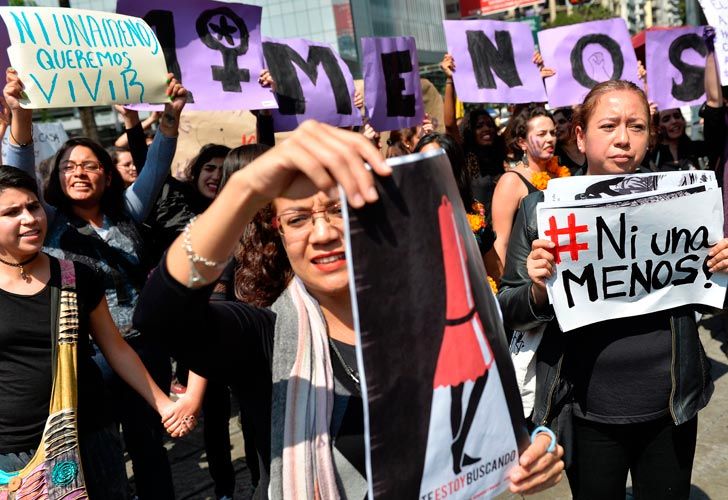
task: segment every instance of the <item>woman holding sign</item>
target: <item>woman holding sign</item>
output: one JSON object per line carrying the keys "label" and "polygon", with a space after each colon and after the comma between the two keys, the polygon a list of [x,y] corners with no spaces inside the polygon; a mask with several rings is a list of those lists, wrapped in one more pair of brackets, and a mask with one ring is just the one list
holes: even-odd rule
{"label": "woman holding sign", "polygon": [[[542,193],[534,193],[524,199],[517,215],[509,245],[505,271],[498,296],[507,328],[525,331],[545,325],[543,337],[536,354],[536,394],[533,415],[533,423],[557,422],[572,460],[567,471],[574,499],[624,499],[626,478],[630,471],[636,498],[688,498],[697,431],[697,412],[708,403],[713,387],[709,372],[709,362],[700,343],[693,309],[684,307],[638,316],[595,323],[563,334],[560,330],[547,296],[546,282],[555,272],[554,242],[537,238],[536,207],[544,199]],[[652,130],[648,103],[643,92],[629,81],[609,81],[597,85],[587,96],[575,119],[577,143],[587,160],[587,175],[634,173],[646,154]],[[711,272],[728,269],[728,240],[722,240],[710,250],[708,264]]]}
{"label": "woman holding sign", "polygon": [[[257,492],[264,497],[267,490],[272,498],[364,498],[366,493],[363,409],[355,353],[355,339],[347,268],[342,211],[336,184],[342,185],[352,206],[360,207],[379,198],[372,175],[363,164],[366,160],[380,176],[392,172],[370,142],[361,135],[308,120],[285,141],[231,176],[218,197],[172,246],[157,271],[150,277],[134,319],[137,327],[151,335],[164,335],[175,354],[188,362],[191,369],[206,376],[229,381],[244,377],[257,399],[254,406],[256,435],[271,435],[270,446],[260,447],[261,462],[265,466]],[[258,286],[273,305],[268,310],[240,302],[209,302],[211,291],[243,234],[255,231],[259,264]],[[513,492],[536,492],[558,481],[562,465],[558,453],[546,453],[549,438],[540,434],[524,453],[511,475]],[[254,230],[247,226],[258,212]]]}
{"label": "woman holding sign", "polygon": [[[146,341],[132,325],[132,316],[141,290],[151,266],[145,257],[146,248],[138,226],[147,216],[162,184],[168,174],[175,151],[180,115],[186,99],[186,90],[169,74],[167,91],[169,99],[143,169],[134,184],[125,189],[121,177],[105,148],[90,139],[77,138],[67,141],[55,156],[45,195],[49,231],[45,245],[51,255],[81,262],[99,271],[104,278],[105,294],[113,320],[124,338],[137,353],[160,387],[169,387],[171,375],[168,353]],[[126,447],[132,459],[137,490],[141,498],[165,499],[174,497],[171,472],[163,444],[164,432],[157,414],[135,393],[115,375],[103,353],[98,350],[94,357],[113,395],[114,415],[122,424]],[[34,158],[32,142],[32,111],[23,109],[18,102],[24,87],[15,71],[8,68],[4,95],[12,116],[8,163],[34,176]],[[193,409],[188,408],[187,416],[193,416]]]}

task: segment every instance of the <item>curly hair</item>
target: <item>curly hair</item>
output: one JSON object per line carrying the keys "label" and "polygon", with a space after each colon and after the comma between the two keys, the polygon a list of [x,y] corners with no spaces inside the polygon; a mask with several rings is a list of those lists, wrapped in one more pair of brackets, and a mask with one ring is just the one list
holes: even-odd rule
{"label": "curly hair", "polygon": [[532,119],[543,116],[553,120],[553,116],[542,104],[534,103],[530,103],[522,107],[510,120],[504,134],[506,138],[506,146],[509,152],[517,158],[523,154],[522,148],[518,146],[518,141],[522,139],[526,139],[528,132],[528,124]]}
{"label": "curly hair", "polygon": [[234,255],[236,262],[234,283],[236,299],[260,307],[268,307],[281,295],[294,275],[278,232],[273,226],[274,208],[269,204],[258,212],[246,228],[241,242]]}

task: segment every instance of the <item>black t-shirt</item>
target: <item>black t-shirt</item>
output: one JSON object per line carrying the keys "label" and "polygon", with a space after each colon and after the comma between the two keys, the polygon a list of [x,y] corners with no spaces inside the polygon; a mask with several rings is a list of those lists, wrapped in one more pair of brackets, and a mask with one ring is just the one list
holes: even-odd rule
{"label": "black t-shirt", "polygon": [[[28,296],[15,294],[0,289],[0,402],[0,453],[14,453],[37,448],[47,419],[52,386],[52,362],[51,299],[50,286],[46,285],[40,292]],[[104,295],[103,281],[87,266],[76,263],[76,285],[79,309],[80,331],[78,350],[79,406],[79,426],[83,415],[86,424],[91,425],[108,416],[102,407],[100,413],[83,407],[83,401],[100,403],[98,395],[103,391],[101,376],[90,357],[90,347],[88,335],[88,317]],[[51,274],[50,283],[61,287],[60,266],[56,259],[51,258]]]}
{"label": "black t-shirt", "polygon": [[567,346],[564,362],[565,377],[574,385],[575,415],[593,421],[605,423],[633,423],[649,421],[662,417],[668,413],[671,382],[672,337],[669,314],[664,311],[635,317],[616,319],[590,325],[567,334]]}

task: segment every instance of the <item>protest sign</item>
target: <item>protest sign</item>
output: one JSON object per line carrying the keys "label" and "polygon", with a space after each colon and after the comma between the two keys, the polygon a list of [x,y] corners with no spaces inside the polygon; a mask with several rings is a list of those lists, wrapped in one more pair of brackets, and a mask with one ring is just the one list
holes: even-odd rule
{"label": "protest sign", "polygon": [[260,25],[262,7],[233,3],[225,3],[208,0],[197,0],[193,2],[181,2],[174,0],[155,0],[153,9],[146,0],[119,0],[116,12],[144,18],[156,32],[166,59],[168,70],[176,75],[192,95],[186,108],[193,110],[226,110],[275,108],[276,104],[269,90],[261,87],[257,81],[263,65]]}
{"label": "protest sign", "polygon": [[648,87],[649,99],[655,102],[661,111],[686,105],[700,105],[705,99],[704,85],[705,57],[707,53],[707,49],[701,37],[703,27],[684,27],[668,30],[646,31],[646,69],[648,75],[658,75],[654,78],[650,78],[650,83]]}
{"label": "protest sign", "polygon": [[655,191],[603,200],[581,201],[579,205],[565,206],[543,203],[538,206],[539,237],[553,241],[556,267],[555,275],[547,283],[548,294],[561,329],[567,331],[605,320],[640,315],[690,304],[700,304],[722,308],[728,282],[728,274],[710,273],[706,264],[709,248],[722,238],[723,212],[720,190],[703,184],[668,190]]}
{"label": "protest sign", "polygon": [[555,108],[580,104],[589,90],[599,83],[613,79],[630,80],[642,88],[642,84],[639,80],[637,61],[625,22],[621,17],[609,20],[588,22],[549,29],[538,33],[539,45],[545,65],[555,70],[555,75],[545,80],[549,105]]}
{"label": "protest sign", "polygon": [[459,99],[464,102],[515,103],[530,102],[546,102],[546,95],[538,67],[533,63],[534,45],[529,23],[486,20],[466,20],[464,21],[443,21],[448,50],[454,57],[457,68],[452,76]]}
{"label": "protest sign", "polygon": [[528,445],[521,403],[496,300],[488,286],[482,259],[468,223],[447,157],[439,150],[430,153],[404,156],[389,162],[395,168],[391,177],[377,179],[380,202],[355,210],[347,207],[349,280],[353,304],[365,423],[369,498],[491,498],[507,486],[507,473],[518,461],[518,450]]}
{"label": "protest sign", "polygon": [[728,85],[728,4],[720,0],[698,0],[709,25],[713,26],[716,32],[715,45],[715,55],[719,72],[720,80],[723,86]]}
{"label": "protest sign", "polygon": [[544,193],[544,202],[567,202],[575,200],[604,199],[626,195],[664,190],[674,190],[675,188],[699,185],[705,185],[711,188],[718,187],[714,171],[674,171],[676,172],[643,173],[595,176],[591,175],[552,179]]}
{"label": "protest sign", "polygon": [[23,106],[30,109],[75,106],[88,106],[113,103],[166,102],[166,66],[159,43],[153,31],[142,19],[105,12],[62,8],[4,7],[0,11],[12,44],[8,49],[9,59],[24,83],[27,98],[21,101]]}
{"label": "protest sign", "polygon": [[415,126],[421,123],[424,116],[424,111],[415,41],[414,37],[362,37],[364,87],[366,107],[370,123],[375,130],[380,131],[396,130]]}
{"label": "protest sign", "polygon": [[[35,163],[37,165],[42,161],[52,157],[69,138],[61,122],[41,122],[32,124],[32,132]],[[10,132],[9,127],[5,135],[2,139],[2,160],[3,164],[7,164],[7,155]]]}
{"label": "protest sign", "polygon": [[273,112],[275,131],[293,131],[300,123],[308,119],[314,119],[337,126],[347,127],[361,124],[361,115],[353,103],[354,85],[350,70],[341,57],[328,45],[301,39],[276,40],[265,38],[263,44],[263,52],[267,66],[276,84],[276,98],[279,110]]}

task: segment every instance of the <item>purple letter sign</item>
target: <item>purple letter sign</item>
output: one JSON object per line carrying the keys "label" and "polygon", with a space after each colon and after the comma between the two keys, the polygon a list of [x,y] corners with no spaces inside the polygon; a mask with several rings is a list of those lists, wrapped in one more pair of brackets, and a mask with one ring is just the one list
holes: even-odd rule
{"label": "purple letter sign", "polygon": [[217,2],[210,0],[181,1],[177,0],[155,0],[153,7],[147,0],[118,0],[117,12],[142,17],[154,28],[164,51],[168,69],[178,77],[192,95],[192,100],[185,109],[209,110],[265,109],[275,108],[276,104],[269,90],[258,85],[258,77],[263,67],[260,26],[262,8],[256,6]]}
{"label": "purple letter sign", "polygon": [[648,75],[656,75],[649,79],[648,91],[650,100],[655,102],[661,110],[669,109],[687,105],[699,105],[705,100],[704,85],[704,72],[707,50],[701,36],[703,27],[685,27],[667,30],[651,31],[646,32],[646,67]]}
{"label": "purple letter sign", "polygon": [[275,131],[293,131],[300,123],[308,119],[312,119],[343,127],[361,125],[361,116],[353,101],[355,89],[351,72],[339,55],[328,45],[301,39],[276,40],[265,38],[263,44],[264,56],[272,77],[276,83],[276,97],[279,109],[273,113]]}
{"label": "purple letter sign", "polygon": [[377,131],[397,130],[418,125],[424,117],[424,110],[415,41],[414,37],[362,38],[363,66],[367,111],[371,125]]}
{"label": "purple letter sign", "polygon": [[464,102],[515,103],[546,101],[546,96],[538,68],[532,62],[534,44],[530,26],[526,23],[485,20],[468,20],[464,21],[443,21],[448,50],[454,57],[457,69],[454,75],[454,83],[459,98]]}
{"label": "purple letter sign", "polygon": [[539,44],[545,65],[555,70],[557,74],[546,79],[546,88],[550,104],[553,108],[580,104],[587,93],[597,84],[607,80],[620,79],[632,81],[641,88],[643,87],[638,78],[638,69],[636,56],[632,47],[631,40],[624,20],[619,18],[589,22],[549,29],[538,33]]}

